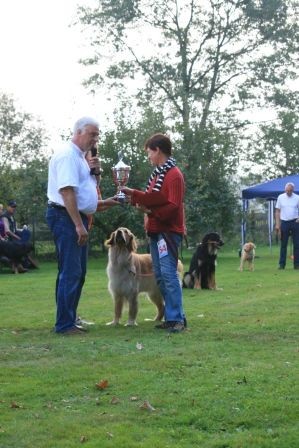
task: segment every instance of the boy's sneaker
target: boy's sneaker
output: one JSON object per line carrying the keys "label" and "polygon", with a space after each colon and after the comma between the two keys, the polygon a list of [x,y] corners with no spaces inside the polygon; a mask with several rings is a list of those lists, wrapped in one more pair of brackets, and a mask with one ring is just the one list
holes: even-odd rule
{"label": "boy's sneaker", "polygon": [[77,326],[82,326],[86,325],[87,326],[94,325],[94,322],[85,320],[86,319],[83,319],[79,316],[77,316],[75,324]]}

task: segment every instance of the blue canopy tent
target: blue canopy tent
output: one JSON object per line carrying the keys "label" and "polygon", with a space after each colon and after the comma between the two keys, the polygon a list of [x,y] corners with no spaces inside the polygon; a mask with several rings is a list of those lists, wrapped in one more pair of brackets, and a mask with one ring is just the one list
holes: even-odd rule
{"label": "blue canopy tent", "polygon": [[246,221],[245,216],[248,209],[250,199],[258,198],[262,198],[268,200],[268,229],[269,245],[272,249],[272,235],[274,224],[274,205],[277,199],[278,195],[284,192],[285,186],[288,182],[294,183],[295,187],[294,193],[299,194],[299,174],[294,175],[287,176],[285,177],[279,178],[266,182],[252,186],[243,190],[242,191],[243,213],[242,223],[241,228],[241,234],[242,246],[246,241]]}

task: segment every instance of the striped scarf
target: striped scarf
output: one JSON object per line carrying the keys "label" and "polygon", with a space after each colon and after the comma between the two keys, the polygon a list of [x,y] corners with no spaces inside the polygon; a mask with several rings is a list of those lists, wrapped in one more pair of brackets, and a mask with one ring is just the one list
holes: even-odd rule
{"label": "striped scarf", "polygon": [[170,158],[161,166],[157,166],[153,171],[148,181],[147,187],[146,188],[146,192],[148,191],[151,184],[154,178],[158,176],[158,177],[152,190],[153,191],[160,191],[162,187],[164,179],[166,174],[171,168],[176,166],[176,162],[174,158]]}

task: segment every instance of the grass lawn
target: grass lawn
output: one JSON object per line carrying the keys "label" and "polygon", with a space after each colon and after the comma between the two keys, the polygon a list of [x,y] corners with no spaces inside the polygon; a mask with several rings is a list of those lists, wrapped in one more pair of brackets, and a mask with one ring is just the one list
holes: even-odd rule
{"label": "grass lawn", "polygon": [[[239,259],[236,251],[226,247],[219,253],[216,277],[219,291],[202,291],[184,290],[184,302],[189,328],[185,333],[169,335],[163,331],[154,329],[154,323],[145,319],[155,316],[153,305],[144,298],[140,299],[139,326],[135,328],[109,327],[104,324],[112,320],[113,308],[107,288],[105,256],[90,261],[87,279],[80,305],[80,315],[95,322],[86,335],[64,337],[52,333],[55,311],[53,294],[56,272],[56,263],[41,263],[40,269],[23,275],[12,275],[3,268],[0,274],[1,327],[0,332],[1,385],[0,394],[0,448],[71,448],[81,446],[88,448],[124,447],[161,448],[173,447],[234,448],[295,448],[299,447],[298,364],[298,315],[299,271],[292,269],[291,259],[284,271],[277,270],[278,249],[257,248],[256,272],[238,272]],[[108,380],[108,387],[101,390],[95,386],[102,380]],[[189,252],[183,260],[187,268],[190,257]]]}

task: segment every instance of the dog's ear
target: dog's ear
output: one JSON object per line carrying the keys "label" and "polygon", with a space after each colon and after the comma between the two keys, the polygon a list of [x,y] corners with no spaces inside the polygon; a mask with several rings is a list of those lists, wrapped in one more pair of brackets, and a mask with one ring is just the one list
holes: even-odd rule
{"label": "dog's ear", "polygon": [[105,247],[109,248],[111,246],[115,244],[115,232],[112,232],[109,238],[110,239],[107,239],[104,243]]}
{"label": "dog's ear", "polygon": [[204,244],[208,241],[209,237],[209,234],[206,234],[202,239],[201,243]]}
{"label": "dog's ear", "polygon": [[137,251],[137,248],[138,246],[136,238],[132,232],[128,232],[129,242],[128,247],[130,251],[135,252]]}

